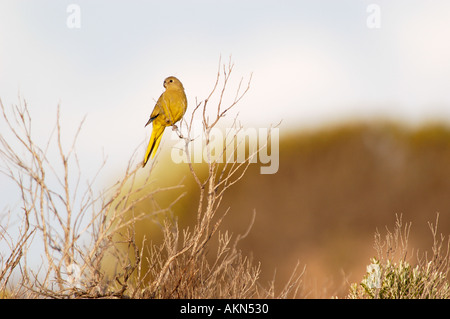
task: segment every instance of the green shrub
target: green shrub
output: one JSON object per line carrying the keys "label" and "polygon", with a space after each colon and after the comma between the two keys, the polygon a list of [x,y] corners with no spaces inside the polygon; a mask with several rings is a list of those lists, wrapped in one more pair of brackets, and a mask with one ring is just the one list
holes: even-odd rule
{"label": "green shrub", "polygon": [[380,240],[380,234],[376,234],[375,246],[378,250],[379,258],[371,258],[371,264],[367,267],[367,271],[360,283],[353,283],[350,288],[350,291],[347,297],[354,299],[446,299],[450,297],[450,288],[448,280],[449,266],[449,242],[445,240],[443,236],[437,236],[437,227],[438,217],[435,225],[429,224],[432,231],[434,241],[431,258],[426,254],[420,258],[417,258],[417,262],[414,266],[406,260],[407,252],[407,242],[409,234],[410,224],[403,228],[400,217],[397,221],[396,227],[394,233],[388,232],[384,241]]}

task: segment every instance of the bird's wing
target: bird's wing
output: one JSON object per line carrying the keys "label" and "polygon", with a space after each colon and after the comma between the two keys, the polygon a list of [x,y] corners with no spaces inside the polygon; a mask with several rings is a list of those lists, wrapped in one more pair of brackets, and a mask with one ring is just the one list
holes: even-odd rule
{"label": "bird's wing", "polygon": [[145,125],[146,126],[151,123],[153,122],[153,120],[162,114],[163,118],[164,116],[164,111],[162,107],[161,106],[163,99],[163,93],[159,98],[152,112],[148,121]]}

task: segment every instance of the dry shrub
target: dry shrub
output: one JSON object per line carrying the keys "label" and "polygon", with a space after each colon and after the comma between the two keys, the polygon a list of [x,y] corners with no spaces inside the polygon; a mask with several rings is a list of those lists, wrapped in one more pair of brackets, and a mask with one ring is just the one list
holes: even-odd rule
{"label": "dry shrub", "polygon": [[[180,229],[176,219],[167,213],[171,207],[137,213],[133,208],[139,203],[151,198],[157,193],[181,187],[177,185],[149,192],[145,187],[151,176],[153,165],[142,186],[136,185],[141,165],[135,153],[131,158],[119,182],[99,194],[94,194],[93,185],[104,164],[100,166],[98,173],[87,184],[85,191],[80,188],[81,173],[75,147],[81,123],[70,147],[66,149],[62,143],[59,107],[57,112],[55,129],[44,147],[37,146],[31,128],[32,121],[26,101],[20,101],[8,111],[0,101],[4,121],[8,130],[8,137],[0,137],[0,157],[3,163],[2,172],[14,181],[21,192],[22,226],[17,240],[9,237],[7,228],[1,227],[0,240],[7,240],[11,252],[0,259],[0,289],[9,296],[23,298],[254,298],[295,297],[301,284],[302,270],[296,267],[290,280],[281,292],[275,293],[273,286],[264,287],[258,283],[261,268],[238,249],[238,243],[246,234],[234,238],[226,231],[218,230],[227,211],[218,215],[224,193],[245,174],[251,159],[259,150],[247,155],[244,162],[230,161],[223,164],[216,161],[211,154],[210,132],[230,110],[240,102],[250,88],[250,82],[242,89],[242,79],[229,105],[225,103],[233,63],[220,65],[215,84],[209,96],[194,106],[190,121],[185,119],[186,131],[173,127],[185,142],[185,153],[190,160],[189,145],[195,137],[190,136],[195,113],[201,112],[203,129],[205,133],[208,174],[204,178],[189,161],[189,169],[200,191],[196,224],[191,228]],[[146,264],[152,265],[145,272],[143,266],[144,245],[138,245],[135,238],[135,225],[141,220],[155,215],[163,216],[161,226],[164,240],[159,244],[152,244]],[[43,264],[37,271],[27,265],[28,248],[36,242],[43,247]],[[214,249],[209,246],[213,237],[219,242],[212,261],[207,256]],[[11,283],[9,279],[15,269],[20,273],[20,281]],[[48,150],[53,147],[57,150],[58,157],[49,158]],[[211,110],[210,100],[214,97],[218,101]],[[235,133],[243,128],[235,122]]]}

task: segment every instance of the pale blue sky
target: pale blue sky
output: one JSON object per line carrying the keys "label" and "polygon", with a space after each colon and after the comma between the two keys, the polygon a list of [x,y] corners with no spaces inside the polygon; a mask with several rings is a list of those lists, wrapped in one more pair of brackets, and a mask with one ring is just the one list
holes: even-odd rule
{"label": "pale blue sky", "polygon": [[[103,154],[108,155],[108,173],[125,164],[131,154],[149,135],[149,129],[143,127],[156,100],[163,91],[162,82],[166,76],[175,75],[184,83],[191,108],[196,98],[204,99],[214,83],[219,56],[226,61],[231,54],[235,65],[236,80],[253,72],[252,88],[240,106],[240,119],[247,126],[266,126],[283,120],[280,135],[287,128],[306,128],[337,120],[383,116],[414,123],[432,119],[450,121],[450,1],[396,0],[372,1],[343,0],[275,1],[138,1],[90,0],[74,1],[52,0],[1,0],[0,5],[0,97],[5,105],[17,103],[18,91],[29,103],[37,137],[47,137],[54,125],[56,105],[61,102],[62,121],[68,137],[73,134],[82,118],[88,115],[77,146],[81,165],[86,165],[88,177],[101,161]],[[81,11],[81,29],[67,28],[67,6],[72,3],[79,4]],[[369,13],[365,10],[373,2],[381,7],[381,29],[369,29],[366,23]],[[0,176],[0,184],[5,186],[4,178]],[[1,197],[0,209],[6,205]]]}

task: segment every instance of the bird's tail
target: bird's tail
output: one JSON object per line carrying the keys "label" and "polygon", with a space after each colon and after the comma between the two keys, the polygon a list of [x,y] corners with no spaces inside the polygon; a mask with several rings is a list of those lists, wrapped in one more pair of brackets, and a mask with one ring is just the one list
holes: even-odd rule
{"label": "bird's tail", "polygon": [[145,155],[143,163],[144,168],[149,159],[151,154],[151,158],[153,158],[160,143],[165,127],[160,125],[156,125],[154,122],[154,124],[151,136]]}

